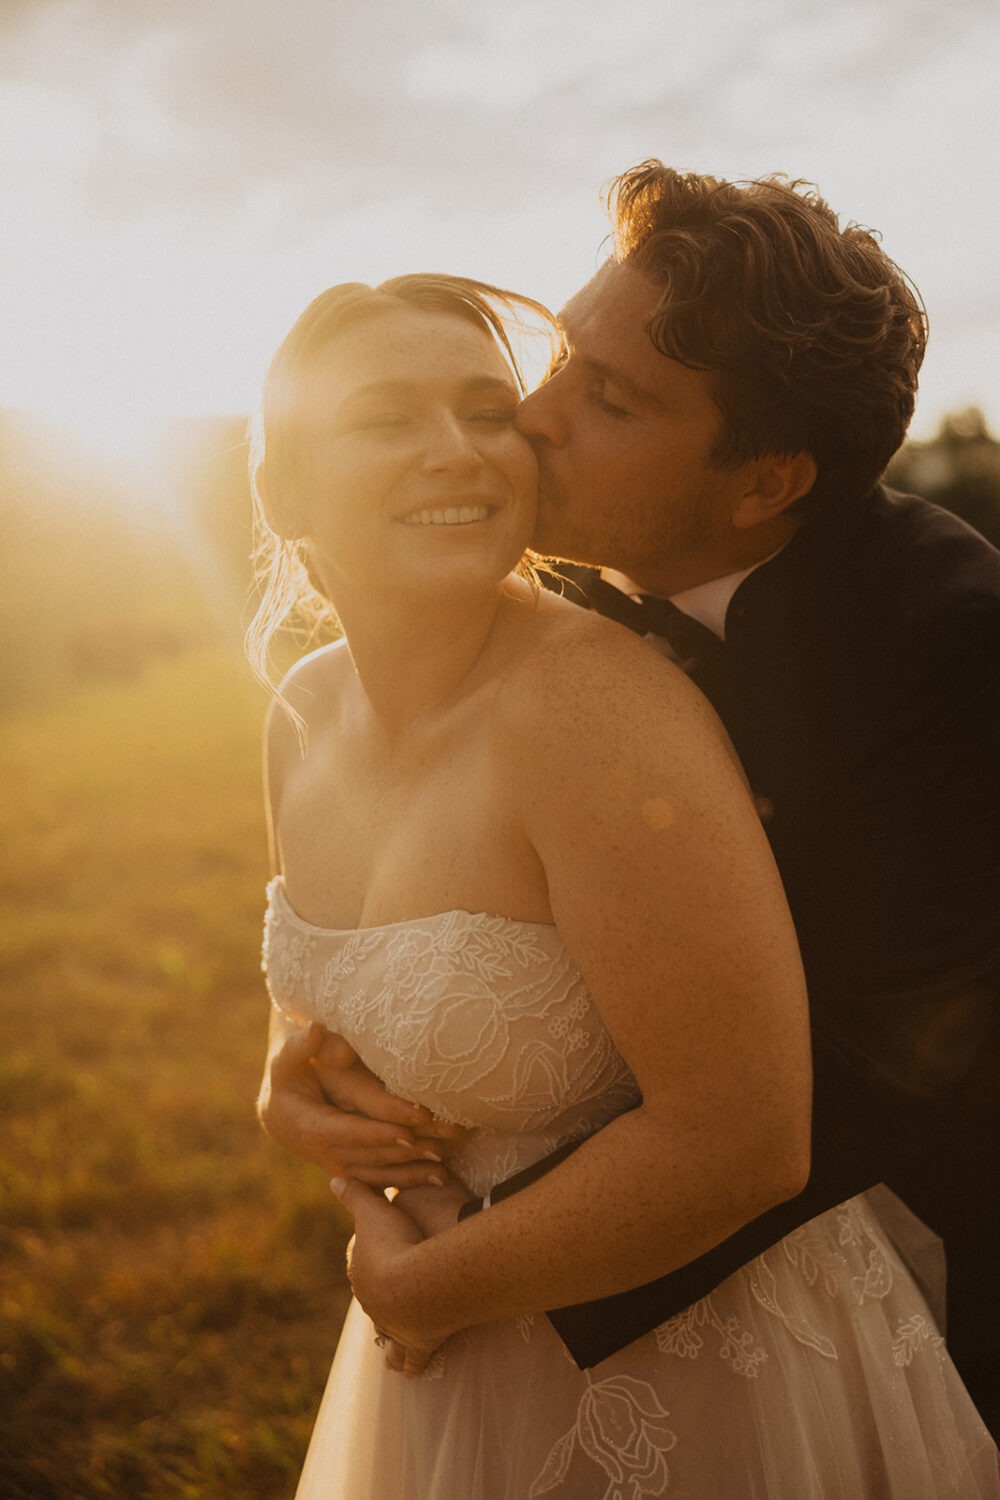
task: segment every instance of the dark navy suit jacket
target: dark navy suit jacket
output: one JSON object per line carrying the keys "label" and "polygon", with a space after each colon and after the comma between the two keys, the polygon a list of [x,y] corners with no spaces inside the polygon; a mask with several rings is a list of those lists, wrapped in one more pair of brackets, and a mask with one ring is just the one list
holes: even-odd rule
{"label": "dark navy suit jacket", "polygon": [[998,990],[1000,986],[1000,553],[953,516],[927,503],[880,488],[860,502],[830,507],[804,524],[784,551],[744,580],[728,609],[725,652],[691,673],[720,713],[755,789],[775,804],[767,830],[793,913],[809,986],[815,1077],[812,1173],[805,1192],[760,1217],[700,1259],[646,1287],[579,1307],[549,1313],[579,1363],[590,1366],[710,1291],[737,1268],[814,1215],[883,1180],[944,1238],[949,1259],[949,1341],[962,1374],[1000,1341],[984,1322],[998,1301]]}

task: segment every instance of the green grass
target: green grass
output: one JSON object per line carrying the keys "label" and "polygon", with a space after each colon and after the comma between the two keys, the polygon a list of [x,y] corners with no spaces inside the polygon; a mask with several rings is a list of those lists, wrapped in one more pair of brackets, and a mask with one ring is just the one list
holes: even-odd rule
{"label": "green grass", "polygon": [[343,1262],[346,1227],[320,1174],[285,1157],[263,1137],[252,1114],[268,1018],[259,957],[265,858],[257,760],[263,702],[240,661],[222,648],[162,662],[131,682],[110,682],[18,716],[0,727],[0,1019],[4,1041],[0,1059],[0,1492],[9,1500],[290,1497],[347,1299]]}

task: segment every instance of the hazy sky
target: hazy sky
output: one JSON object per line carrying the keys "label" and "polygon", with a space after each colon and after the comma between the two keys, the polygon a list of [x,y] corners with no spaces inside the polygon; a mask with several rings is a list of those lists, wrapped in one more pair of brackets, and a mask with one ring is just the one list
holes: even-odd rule
{"label": "hazy sky", "polygon": [[0,0],[0,403],[37,409],[112,443],[171,413],[247,410],[268,354],[306,301],[328,283],[434,268],[486,277],[559,304],[598,264],[605,227],[599,189],[617,170],[653,154],[677,166],[739,177],[777,170],[816,181],[840,215],[880,229],[888,252],[916,279],[930,308],[932,335],[915,432],[930,432],[942,412],[977,400],[1000,426],[1000,2],[992,0],[720,0],[505,0],[501,5],[452,0]]}

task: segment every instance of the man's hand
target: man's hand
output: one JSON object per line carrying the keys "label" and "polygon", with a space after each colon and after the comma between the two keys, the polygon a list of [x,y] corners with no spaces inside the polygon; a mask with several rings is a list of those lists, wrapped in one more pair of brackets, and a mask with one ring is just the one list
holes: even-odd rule
{"label": "man's hand", "polygon": [[318,1165],[330,1176],[350,1177],[375,1187],[407,1187],[445,1182],[441,1162],[455,1150],[468,1133],[460,1127],[436,1120],[427,1110],[392,1096],[344,1041],[316,1022],[306,1029],[293,1031],[269,1056],[258,1104],[258,1115],[267,1133],[281,1146],[305,1160]]}

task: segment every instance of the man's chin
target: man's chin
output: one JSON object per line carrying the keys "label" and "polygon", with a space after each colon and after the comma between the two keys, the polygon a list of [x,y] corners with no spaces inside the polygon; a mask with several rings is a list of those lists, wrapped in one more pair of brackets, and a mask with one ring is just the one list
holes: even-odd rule
{"label": "man's chin", "polygon": [[558,525],[547,524],[545,519],[540,513],[530,544],[530,550],[538,556],[553,561],[581,565],[599,565],[590,563],[580,554],[587,549],[579,548],[572,537],[568,537]]}

